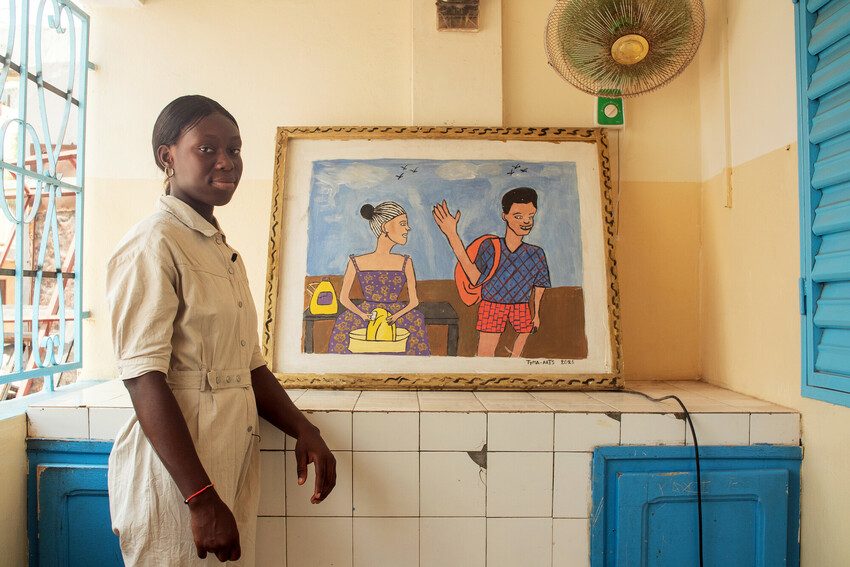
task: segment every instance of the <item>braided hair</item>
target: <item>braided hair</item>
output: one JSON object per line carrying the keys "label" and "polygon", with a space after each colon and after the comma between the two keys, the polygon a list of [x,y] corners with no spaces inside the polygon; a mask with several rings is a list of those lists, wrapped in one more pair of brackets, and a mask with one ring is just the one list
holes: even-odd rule
{"label": "braided hair", "polygon": [[390,201],[386,201],[374,206],[366,204],[361,207],[360,213],[363,218],[369,221],[370,228],[377,237],[381,235],[384,224],[401,215],[405,215],[406,211],[400,204]]}

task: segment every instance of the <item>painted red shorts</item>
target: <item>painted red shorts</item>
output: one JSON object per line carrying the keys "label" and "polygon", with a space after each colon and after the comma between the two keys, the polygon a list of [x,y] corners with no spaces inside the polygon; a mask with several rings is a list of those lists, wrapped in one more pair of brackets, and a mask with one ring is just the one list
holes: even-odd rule
{"label": "painted red shorts", "polygon": [[518,304],[506,304],[481,301],[478,312],[478,321],[475,329],[481,332],[502,333],[508,320],[511,324],[517,333],[530,333],[533,328],[530,306],[526,303]]}

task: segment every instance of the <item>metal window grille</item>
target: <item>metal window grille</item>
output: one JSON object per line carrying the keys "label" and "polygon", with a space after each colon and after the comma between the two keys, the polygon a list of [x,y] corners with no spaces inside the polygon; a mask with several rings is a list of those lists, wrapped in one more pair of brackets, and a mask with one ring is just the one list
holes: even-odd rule
{"label": "metal window grille", "polygon": [[51,390],[74,379],[81,365],[82,317],[82,257],[86,97],[89,25],[89,16],[68,0],[0,0],[0,167],[4,196],[0,204],[0,301],[3,324],[3,354],[0,369],[0,400],[40,390]]}

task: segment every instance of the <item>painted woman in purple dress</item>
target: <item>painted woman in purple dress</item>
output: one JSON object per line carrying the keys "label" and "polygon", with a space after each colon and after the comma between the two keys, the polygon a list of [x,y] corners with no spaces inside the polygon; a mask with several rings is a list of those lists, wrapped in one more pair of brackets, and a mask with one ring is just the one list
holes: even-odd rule
{"label": "painted woman in purple dress", "polygon": [[[340,303],[347,309],[339,314],[333,328],[328,349],[329,353],[348,354],[349,334],[352,330],[365,327],[373,310],[379,307],[386,309],[390,314],[388,321],[410,332],[405,355],[431,355],[423,314],[416,309],[418,301],[413,263],[409,256],[392,253],[393,246],[406,244],[411,229],[405,209],[397,203],[389,201],[374,206],[367,204],[360,209],[361,216],[369,222],[369,227],[377,238],[376,246],[373,252],[358,256],[350,255],[344,275],[340,295]],[[356,303],[351,300],[350,293],[356,276],[366,300]],[[406,286],[408,293],[408,302],[398,301]]]}

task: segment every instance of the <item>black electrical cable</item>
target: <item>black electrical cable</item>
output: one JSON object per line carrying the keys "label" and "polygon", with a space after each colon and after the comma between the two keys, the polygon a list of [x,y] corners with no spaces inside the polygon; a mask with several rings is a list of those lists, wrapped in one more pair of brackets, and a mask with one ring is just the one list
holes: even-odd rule
{"label": "black electrical cable", "polygon": [[659,398],[655,398],[639,391],[624,389],[620,390],[600,390],[604,392],[627,393],[641,396],[646,398],[655,402],[661,402],[670,399],[675,400],[681,407],[692,434],[694,444],[697,491],[698,529],[699,553],[699,566],[703,567],[704,563],[703,540],[703,523],[701,474],[699,448],[696,432],[690,414],[685,405],[676,395],[667,395]]}

